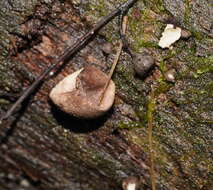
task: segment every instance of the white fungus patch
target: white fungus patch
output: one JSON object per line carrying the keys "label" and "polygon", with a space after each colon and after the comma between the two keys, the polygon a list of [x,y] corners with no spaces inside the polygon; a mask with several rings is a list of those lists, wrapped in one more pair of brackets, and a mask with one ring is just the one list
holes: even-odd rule
{"label": "white fungus patch", "polygon": [[162,37],[161,37],[159,42],[158,45],[162,48],[170,48],[172,44],[178,40],[181,36],[181,28],[177,27],[176,27],[172,24],[167,24],[166,29],[165,27],[163,34],[162,32]]}

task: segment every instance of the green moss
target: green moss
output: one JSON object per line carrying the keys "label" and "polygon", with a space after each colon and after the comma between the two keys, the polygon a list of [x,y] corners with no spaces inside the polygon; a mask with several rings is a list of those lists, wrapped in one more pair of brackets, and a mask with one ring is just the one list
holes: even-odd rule
{"label": "green moss", "polygon": [[151,0],[152,1],[148,0],[143,0],[144,3],[146,7],[147,7],[158,13],[165,12],[166,12],[166,10],[163,4],[163,0],[153,0],[155,1]]}
{"label": "green moss", "polygon": [[137,52],[140,48],[144,47],[145,48],[158,48],[158,44],[155,42],[147,41],[142,38],[138,38],[140,39],[136,39],[137,43],[137,44],[134,45],[135,52],[136,50]]}
{"label": "green moss", "polygon": [[190,56],[188,57],[187,57],[189,61],[191,61],[190,67],[193,72],[194,77],[197,78],[204,74],[209,72],[213,72],[213,58],[212,56],[206,57],[200,57]]}
{"label": "green moss", "polygon": [[189,24],[191,11],[190,2],[190,0],[185,0],[185,7],[184,18],[184,22],[187,26]]}
{"label": "green moss", "polygon": [[208,67],[204,67],[199,69],[195,72],[197,73],[194,73],[194,77],[197,78],[201,75],[211,71],[213,71],[213,68]]}
{"label": "green moss", "polygon": [[89,3],[88,9],[89,11],[89,15],[91,15],[95,16],[99,18],[99,17],[106,16],[108,12],[107,8],[106,8],[104,0],[98,0],[100,1],[96,1],[96,3]]}
{"label": "green moss", "polygon": [[144,105],[144,101],[145,99],[140,92],[144,87],[139,81],[138,83],[134,77],[134,73],[130,64],[131,64],[131,62],[127,63],[128,62],[123,62],[125,63],[119,64],[117,66],[116,71],[113,78],[116,84],[117,89],[125,96],[123,97],[126,102],[131,102],[132,105]]}
{"label": "green moss", "polygon": [[153,114],[153,113],[155,110],[155,98],[153,93],[153,96],[150,97],[148,105],[147,114],[147,118],[148,120],[152,120]]}
{"label": "green moss", "polygon": [[120,129],[129,129],[129,130],[137,128],[142,128],[145,126],[141,124],[141,122],[128,121],[128,122],[121,121],[119,122],[117,127]]}
{"label": "green moss", "polygon": [[172,85],[173,87],[173,85],[169,83],[162,80],[161,82],[160,80],[160,82],[157,89],[155,91],[155,95],[158,95],[162,93],[166,93],[171,87]]}
{"label": "green moss", "polygon": [[198,40],[202,40],[204,37],[203,33],[199,32],[200,31],[191,30],[192,36],[196,38]]}
{"label": "green moss", "polygon": [[166,70],[166,65],[165,61],[161,60],[159,66],[161,72],[164,73]]}

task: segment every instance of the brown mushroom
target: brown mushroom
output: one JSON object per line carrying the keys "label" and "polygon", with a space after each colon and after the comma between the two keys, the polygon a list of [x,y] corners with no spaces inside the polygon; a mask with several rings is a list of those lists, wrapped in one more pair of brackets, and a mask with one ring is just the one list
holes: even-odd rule
{"label": "brown mushroom", "polygon": [[100,99],[103,93],[104,89],[108,76],[97,68],[93,66],[87,66],[71,74],[66,77],[55,86],[50,93],[50,97],[53,102],[62,110],[68,113],[77,117],[84,118],[94,118],[102,115],[110,109],[113,104],[114,100],[115,92],[115,83],[111,80],[105,92],[100,103]]}

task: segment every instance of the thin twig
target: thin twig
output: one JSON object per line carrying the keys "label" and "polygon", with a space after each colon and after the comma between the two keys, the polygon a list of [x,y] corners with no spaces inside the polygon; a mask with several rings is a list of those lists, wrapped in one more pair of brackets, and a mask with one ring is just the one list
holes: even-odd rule
{"label": "thin twig", "polygon": [[33,82],[29,88],[27,88],[19,98],[12,106],[7,112],[0,117],[0,122],[10,117],[13,113],[19,104],[20,105],[35,89],[44,79],[50,72],[58,66],[62,65],[64,62],[68,61],[68,59],[78,51],[85,45],[86,45],[93,36],[103,27],[108,23],[115,17],[124,11],[126,11],[138,0],[129,0],[123,4],[116,9],[114,10],[106,16],[101,19],[89,32],[84,35],[79,39],[71,46],[67,48],[61,56],[57,58],[51,66],[47,67],[43,73]]}
{"label": "thin twig", "polygon": [[127,12],[125,11],[121,11],[121,15],[120,13],[119,18],[120,16],[119,20],[120,30],[119,28],[120,35],[121,41],[122,39],[123,46],[123,50],[128,53],[131,57],[132,59],[134,56],[134,55],[132,51],[129,46],[128,41],[126,38],[126,36],[123,30],[123,22],[124,16],[125,16]]}
{"label": "thin twig", "polygon": [[[101,104],[105,94],[110,82],[116,66],[118,62],[122,51],[123,43],[122,38],[119,43],[119,46],[117,52],[115,56],[115,58],[112,65],[111,69],[108,76],[108,79],[104,87],[104,89],[100,97],[99,105]],[[123,17],[122,28],[122,32],[125,36],[127,24],[128,18],[129,17],[125,16]]]}

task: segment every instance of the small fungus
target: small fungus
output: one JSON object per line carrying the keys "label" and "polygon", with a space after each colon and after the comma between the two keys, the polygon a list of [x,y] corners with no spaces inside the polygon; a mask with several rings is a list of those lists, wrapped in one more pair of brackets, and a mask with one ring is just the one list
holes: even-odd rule
{"label": "small fungus", "polygon": [[102,115],[110,109],[113,104],[115,95],[115,83],[111,80],[107,88],[104,93],[102,100],[100,104],[100,98],[102,95],[108,76],[97,68],[93,66],[87,66],[71,74],[66,77],[55,86],[51,91],[49,96],[54,103],[62,110],[70,114],[80,118],[94,118]]}
{"label": "small fungus", "polygon": [[141,183],[140,179],[137,177],[130,176],[123,180],[122,185],[123,190],[136,190],[140,187]]}
{"label": "small fungus", "polygon": [[164,75],[167,81],[171,82],[175,82],[175,70],[174,69],[170,69],[172,70],[168,70],[167,73],[166,71]]}
{"label": "small fungus", "polygon": [[192,35],[190,31],[183,29],[181,31],[181,38],[186,39],[187,39]]}
{"label": "small fungus", "polygon": [[161,37],[159,42],[158,45],[162,48],[170,48],[172,44],[178,40],[181,36],[181,28],[177,27],[176,27],[172,24],[167,24],[166,29],[165,27],[163,34],[162,32],[162,37]]}

